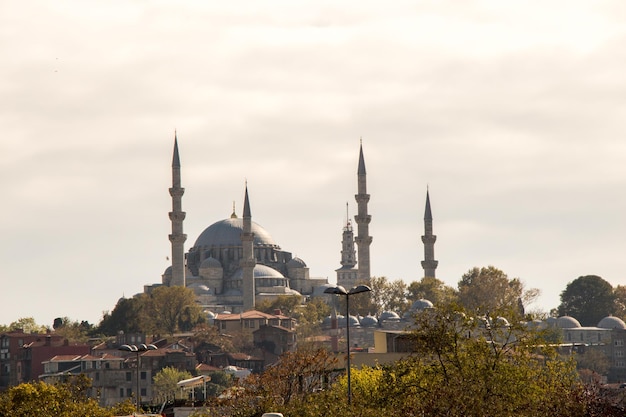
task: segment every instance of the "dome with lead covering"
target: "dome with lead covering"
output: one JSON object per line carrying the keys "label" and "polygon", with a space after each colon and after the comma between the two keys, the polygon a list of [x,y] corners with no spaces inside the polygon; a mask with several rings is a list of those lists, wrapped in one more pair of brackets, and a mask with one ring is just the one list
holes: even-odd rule
{"label": "dome with lead covering", "polygon": [[626,329],[626,324],[624,321],[617,317],[611,316],[609,316],[604,318],[598,323],[597,327],[605,329]]}
{"label": "dome with lead covering", "polygon": [[557,319],[557,327],[565,329],[578,328],[582,327],[580,323],[574,318],[570,316],[562,316]]}
{"label": "dome with lead covering", "polygon": [[212,257],[208,257],[203,261],[202,262],[200,266],[201,269],[210,268],[222,268],[222,265],[219,260],[216,259]]}
{"label": "dome with lead covering", "polygon": [[[239,218],[229,218],[217,222],[208,227],[200,234],[193,247],[213,247],[236,246],[242,246],[241,235],[243,232],[243,219]],[[252,220],[252,233],[254,233],[254,246],[260,246],[265,245],[276,246],[270,234],[260,225]]]}
{"label": "dome with lead covering", "polygon": [[287,266],[291,268],[306,268],[306,266],[305,262],[301,259],[297,257],[293,257],[287,264]]}

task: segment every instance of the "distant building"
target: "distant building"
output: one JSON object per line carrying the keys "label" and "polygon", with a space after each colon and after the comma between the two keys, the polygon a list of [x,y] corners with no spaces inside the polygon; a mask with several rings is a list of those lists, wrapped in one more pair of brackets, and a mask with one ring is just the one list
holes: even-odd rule
{"label": "distant building", "polygon": [[175,137],[172,167],[172,186],[169,190],[172,198],[172,210],[169,214],[172,226],[172,232],[169,236],[172,249],[172,265],[164,271],[161,284],[147,285],[144,292],[149,292],[157,286],[185,286],[194,290],[198,300],[205,309],[218,313],[225,311],[238,313],[253,309],[257,301],[276,298],[281,295],[291,295],[303,297],[312,294],[315,288],[328,282],[326,278],[311,278],[305,261],[282,249],[273,239],[268,231],[252,220],[251,207],[247,185],[245,189],[242,218],[237,215],[234,208],[229,218],[213,223],[200,234],[189,251],[185,255],[183,245],[187,237],[183,232],[183,221],[186,215],[182,208],[182,198],[184,190],[181,185],[181,166],[177,140]]}
{"label": "distant building", "polygon": [[66,339],[61,336],[50,333],[42,334],[35,334],[25,333],[19,330],[0,334],[0,390],[4,390],[11,386],[26,382],[38,380],[39,375],[44,373],[43,362],[57,355],[84,355],[90,353],[91,346],[84,344],[72,344]]}

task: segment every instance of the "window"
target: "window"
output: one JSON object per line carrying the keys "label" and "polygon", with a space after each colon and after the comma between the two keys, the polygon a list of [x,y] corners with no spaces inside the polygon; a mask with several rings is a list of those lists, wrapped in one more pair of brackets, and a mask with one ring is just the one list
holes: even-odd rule
{"label": "window", "polygon": [[621,368],[625,366],[625,364],[624,360],[616,360],[615,362],[615,366]]}
{"label": "window", "polygon": [[131,372],[126,372],[126,381],[131,381],[132,377]]}
{"label": "window", "polygon": [[100,380],[100,374],[101,373],[97,372],[95,374],[95,380],[98,381]]}
{"label": "window", "polygon": [[146,371],[142,371],[140,374],[141,381],[142,380],[146,380],[147,375]]}
{"label": "window", "polygon": [[118,390],[120,391],[119,394],[120,398],[123,398],[124,396],[124,390],[125,389],[121,388]]}
{"label": "window", "polygon": [[146,388],[141,388],[141,396],[145,397],[146,395],[147,397],[147,392]]}
{"label": "window", "polygon": [[127,397],[131,397],[132,395],[132,390],[131,388],[127,388],[126,391]]}
{"label": "window", "polygon": [[624,351],[622,350],[616,350],[615,353],[615,357],[623,357],[624,355]]}

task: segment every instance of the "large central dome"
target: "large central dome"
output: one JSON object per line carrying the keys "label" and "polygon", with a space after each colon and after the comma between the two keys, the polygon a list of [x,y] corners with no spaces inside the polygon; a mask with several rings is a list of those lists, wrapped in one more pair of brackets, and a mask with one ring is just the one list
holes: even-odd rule
{"label": "large central dome", "polygon": [[[243,231],[243,219],[239,218],[229,218],[217,222],[206,228],[198,237],[194,245],[197,248],[201,247],[230,246],[242,246],[241,235]],[[254,246],[260,246],[265,245],[276,246],[271,235],[261,226],[252,220],[252,231],[254,234]]]}

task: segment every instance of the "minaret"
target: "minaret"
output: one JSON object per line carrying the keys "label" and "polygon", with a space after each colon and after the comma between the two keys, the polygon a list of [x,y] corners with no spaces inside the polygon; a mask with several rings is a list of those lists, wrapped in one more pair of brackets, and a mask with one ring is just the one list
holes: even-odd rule
{"label": "minaret", "polygon": [[346,203],[346,224],[343,230],[342,238],[341,263],[342,267],[336,270],[337,274],[337,284],[349,289],[356,285],[357,277],[357,270],[354,268],[357,263],[356,258],[356,253],[354,243],[354,235],[352,226],[348,214],[348,203]]}
{"label": "minaret", "polygon": [[254,270],[256,263],[254,255],[254,234],[252,231],[252,225],[251,214],[248,195],[247,183],[246,183],[243,214],[243,232],[241,236],[243,254],[242,255],[241,265],[243,272],[243,281],[242,285],[243,299],[243,311],[251,310],[255,308],[255,293]]}
{"label": "minaret", "polygon": [[369,282],[370,278],[370,253],[369,249],[372,242],[372,238],[369,234],[369,225],[371,218],[367,210],[367,206],[370,196],[367,192],[366,181],[366,172],[363,154],[362,144],[361,142],[357,176],[358,188],[358,192],[355,196],[358,208],[358,214],[354,217],[357,225],[357,236],[355,240],[357,244],[358,254],[358,275],[357,277],[359,282]]}
{"label": "minaret", "polygon": [[428,188],[427,190],[424,220],[425,233],[421,238],[424,245],[424,261],[421,262],[424,272],[424,277],[435,277],[435,271],[438,265],[438,261],[434,259],[434,244],[436,240],[436,236],[433,233],[433,220],[432,216]]}
{"label": "minaret", "polygon": [[172,199],[172,211],[168,213],[172,226],[172,233],[168,236],[171,243],[172,275],[170,286],[185,286],[184,244],[187,236],[183,232],[183,223],[186,213],[182,211],[182,197],[185,189],[181,187],[181,171],[176,132],[175,137],[172,166],[172,187],[168,189]]}

